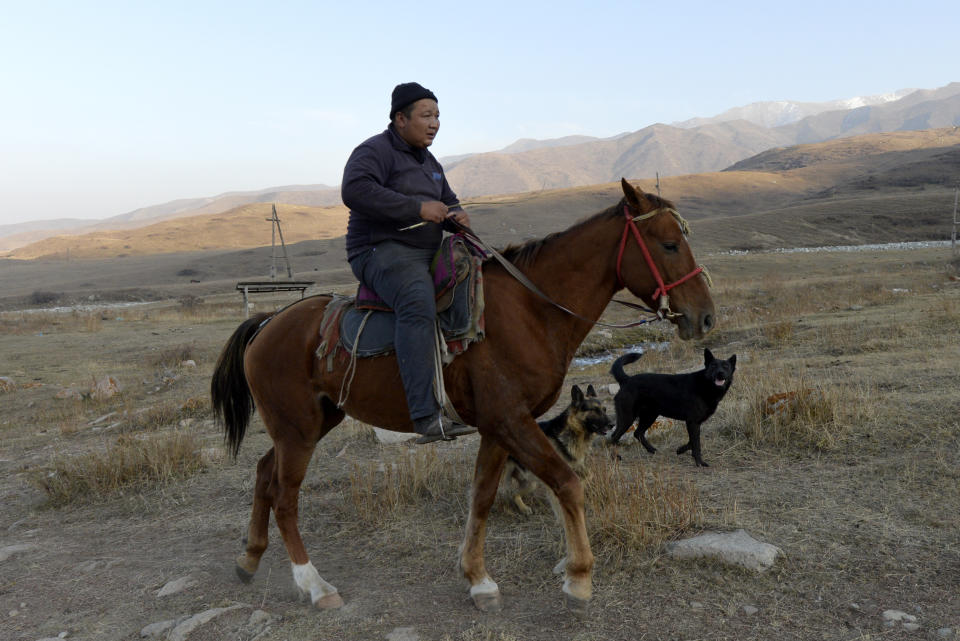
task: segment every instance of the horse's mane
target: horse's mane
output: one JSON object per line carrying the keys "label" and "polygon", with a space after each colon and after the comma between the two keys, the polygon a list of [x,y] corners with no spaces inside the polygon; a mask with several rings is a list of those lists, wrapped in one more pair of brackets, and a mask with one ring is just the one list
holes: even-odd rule
{"label": "horse's mane", "polygon": [[[531,265],[535,262],[541,249],[555,240],[570,234],[576,234],[584,227],[596,220],[610,218],[623,218],[623,207],[626,203],[626,199],[622,198],[616,205],[580,220],[570,227],[564,230],[552,233],[540,239],[532,239],[519,244],[511,245],[498,251],[508,260],[518,266]],[[665,207],[675,208],[671,202],[656,195],[647,193],[643,196],[651,203],[654,209]]]}

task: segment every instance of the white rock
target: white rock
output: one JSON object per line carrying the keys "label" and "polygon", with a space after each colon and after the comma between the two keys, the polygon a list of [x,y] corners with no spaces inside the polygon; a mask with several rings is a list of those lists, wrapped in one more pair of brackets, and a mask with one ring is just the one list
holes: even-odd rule
{"label": "white rock", "polygon": [[778,556],[783,554],[781,549],[773,545],[757,541],[742,529],[731,533],[709,533],[668,544],[667,551],[673,558],[684,559],[710,557],[756,571],[761,572],[772,566]]}
{"label": "white rock", "polygon": [[224,608],[215,608],[192,616],[177,625],[169,633],[167,637],[168,641],[185,641],[190,634],[197,628],[226,613],[239,609],[249,607],[242,604],[239,604]]}
{"label": "white rock", "polygon": [[268,624],[272,621],[272,616],[264,610],[258,609],[252,612],[247,624],[251,628]]}
{"label": "white rock", "polygon": [[616,395],[616,394],[620,389],[620,385],[617,383],[612,383],[607,385],[607,389],[610,395]]}
{"label": "white rock", "polygon": [[183,368],[196,368],[197,366],[196,362],[192,359],[188,359],[181,362],[180,365]]}
{"label": "white rock", "polygon": [[198,585],[198,581],[189,575],[169,581],[159,590],[156,593],[157,598],[168,596]]}
{"label": "white rock", "polygon": [[953,630],[948,627],[944,627],[937,630],[936,634],[939,638],[948,639],[953,637]]}
{"label": "white rock", "polygon": [[37,544],[29,543],[24,543],[20,544],[16,544],[0,548],[0,562],[6,561],[9,558],[20,553],[40,548]]}
{"label": "white rock", "polygon": [[898,622],[916,622],[916,617],[899,610],[888,609],[883,612],[882,616],[885,621]]}
{"label": "white rock", "polygon": [[397,627],[385,636],[387,641],[419,641],[420,637],[414,627]]}
{"label": "white rock", "polygon": [[178,619],[172,619],[165,621],[150,624],[144,627],[140,632],[140,636],[143,638],[164,636],[168,631],[175,627],[179,623],[186,619],[182,617]]}
{"label": "white rock", "polygon": [[414,433],[396,432],[375,427],[373,427],[375,434],[379,441],[383,443],[390,444],[405,442],[418,436]]}
{"label": "white rock", "polygon": [[743,609],[744,613],[748,615],[753,615],[757,613],[759,609],[754,606],[749,605],[745,605],[742,609]]}
{"label": "white rock", "polygon": [[921,626],[919,623],[911,622],[905,622],[902,626],[904,630],[911,632],[915,632],[921,628]]}

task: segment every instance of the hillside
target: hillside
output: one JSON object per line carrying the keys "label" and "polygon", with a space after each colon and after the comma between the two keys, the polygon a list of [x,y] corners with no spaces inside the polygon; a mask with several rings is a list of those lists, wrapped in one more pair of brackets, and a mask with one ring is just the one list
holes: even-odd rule
{"label": "hillside", "polygon": [[[722,218],[733,216],[773,216],[785,208],[814,215],[820,209],[835,207],[838,199],[889,198],[918,203],[930,190],[949,190],[960,175],[960,127],[926,131],[868,135],[815,144],[773,149],[734,165],[725,171],[669,177],[662,179],[663,194],[675,201],[690,220]],[[144,227],[51,238],[16,249],[10,255],[14,258],[62,257],[101,258],[176,252],[252,248],[269,244],[271,226],[265,221],[271,211],[269,203],[243,205],[222,213],[172,219]],[[545,234],[618,199],[616,182],[599,181],[592,187],[558,189],[529,189],[523,194],[465,199],[477,230],[492,235],[491,241],[505,243]],[[338,237],[345,233],[347,213],[343,206],[324,208],[279,204],[278,211],[287,244]],[[625,166],[622,174],[636,181],[637,174]],[[648,190],[656,188],[650,179],[638,181]],[[774,226],[790,226],[785,219]],[[619,141],[630,146],[630,136]]]}
{"label": "hillside", "polygon": [[[662,195],[673,200],[692,226],[691,244],[699,254],[748,249],[949,239],[955,182],[960,175],[960,128],[928,131],[881,134],[773,150],[725,171],[672,177],[661,180]],[[118,300],[141,300],[189,293],[200,296],[232,288],[236,280],[264,278],[269,274],[271,262],[269,204],[243,206],[222,214],[170,220],[144,228],[46,240],[17,251],[20,258],[41,256],[33,260],[0,260],[0,307],[22,305],[37,290],[63,293],[71,297],[106,297]],[[474,229],[493,246],[506,246],[566,228],[583,217],[606,208],[621,198],[618,182],[466,200]],[[318,280],[318,288],[355,282],[346,262],[343,238],[347,215],[344,207],[315,208],[281,205],[278,209],[296,279]],[[656,189],[653,179],[633,180],[651,193]]]}
{"label": "hillside", "polygon": [[[18,259],[68,257],[72,258],[119,257],[150,254],[256,247],[270,243],[271,226],[267,220],[271,213],[271,203],[257,203],[239,206],[221,213],[171,219],[151,225],[129,229],[98,231],[76,236],[61,236],[50,238],[13,250],[9,256]],[[277,208],[285,242],[292,243],[315,239],[331,238],[345,234],[347,213],[343,206],[326,208],[281,204]]]}
{"label": "hillside", "polygon": [[772,148],[811,143],[878,132],[911,131],[960,126],[960,83],[953,83],[939,89],[915,91],[899,99],[818,113],[786,125],[769,128],[743,119],[711,122],[692,128],[682,122],[680,126],[654,125],[627,135],[575,145],[508,154],[497,152],[468,156],[448,168],[448,176],[455,191],[465,197],[493,193],[512,193],[615,181],[619,176],[664,177],[721,170],[737,162]]}
{"label": "hillside", "polygon": [[[882,96],[860,97],[826,103],[767,102],[736,108],[712,118],[689,120],[672,126],[660,124],[602,139],[585,136],[570,136],[549,140],[522,139],[496,152],[442,157],[452,186],[463,199],[494,194],[514,194],[614,182],[622,176],[645,177],[669,177],[721,170],[769,149],[879,132],[911,131],[960,125],[960,82],[932,90],[901,91]],[[230,192],[211,197],[179,200],[147,207],[99,221],[60,225],[25,223],[0,227],[0,251],[9,250],[55,235],[76,235],[98,230],[131,229],[174,217],[187,217],[224,212],[246,204],[273,202],[312,207],[330,207],[340,205],[339,188],[322,185],[291,185],[254,191]]]}

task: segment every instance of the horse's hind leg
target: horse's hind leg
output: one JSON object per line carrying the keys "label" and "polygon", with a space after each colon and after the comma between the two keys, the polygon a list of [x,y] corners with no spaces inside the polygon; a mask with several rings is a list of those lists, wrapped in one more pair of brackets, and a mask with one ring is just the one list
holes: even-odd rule
{"label": "horse's hind leg", "polygon": [[276,474],[277,486],[274,508],[275,518],[292,564],[293,578],[301,594],[308,595],[312,603],[318,608],[335,608],[343,605],[343,601],[336,588],[324,580],[310,561],[301,537],[298,526],[298,513],[299,491],[316,443],[305,443],[292,436],[289,440],[275,441],[276,453]]}
{"label": "horse's hind leg", "polygon": [[500,610],[502,606],[499,588],[486,571],[484,559],[484,541],[487,518],[495,497],[507,455],[505,450],[488,438],[482,438],[477,456],[474,477],[471,492],[471,509],[466,526],[465,537],[460,549],[460,566],[464,576],[470,583],[470,595],[476,607],[482,611],[490,612]]}
{"label": "horse's hind leg", "polygon": [[236,561],[236,573],[243,582],[249,582],[257,571],[261,558],[268,544],[268,531],[270,510],[273,504],[276,487],[276,462],[275,451],[272,447],[260,460],[258,464],[251,516],[246,539],[244,552],[239,555]]}

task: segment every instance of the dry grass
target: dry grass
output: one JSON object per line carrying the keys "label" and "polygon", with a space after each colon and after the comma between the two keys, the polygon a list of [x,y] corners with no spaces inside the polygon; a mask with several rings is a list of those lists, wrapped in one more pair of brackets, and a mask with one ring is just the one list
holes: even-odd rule
{"label": "dry grass", "polygon": [[164,484],[200,471],[203,466],[197,440],[191,435],[174,432],[148,439],[140,439],[122,436],[104,452],[97,452],[76,456],[61,456],[55,460],[50,471],[36,478],[36,483],[46,492],[50,506],[56,507],[84,500],[92,500],[116,494],[146,484]]}
{"label": "dry grass", "polygon": [[196,359],[196,346],[188,344],[182,344],[174,346],[163,348],[150,353],[147,357],[147,364],[151,367],[163,369],[175,369],[181,366],[184,361]]}
{"label": "dry grass", "polygon": [[100,310],[88,311],[73,310],[71,311],[6,312],[0,313],[0,334],[22,335],[26,334],[75,332],[86,333],[99,332],[103,326],[102,312]]}
{"label": "dry grass", "polygon": [[349,481],[349,503],[364,527],[380,527],[409,513],[409,508],[423,503],[447,499],[452,491],[462,494],[461,488],[469,486],[469,462],[465,460],[454,464],[446,457],[438,456],[436,448],[423,448],[408,450],[404,448],[378,460],[353,463]]}
{"label": "dry grass", "polygon": [[[213,474],[201,474],[200,444],[221,439],[204,420],[184,436],[181,421],[208,417],[209,366],[241,316],[234,300],[125,309],[123,324],[109,318],[92,334],[80,324],[0,336],[0,351],[13,356],[9,373],[18,383],[41,379],[46,387],[20,387],[2,395],[5,413],[0,419],[0,465],[5,466],[4,506],[10,513],[12,543],[29,534],[50,547],[50,561],[26,557],[6,561],[21,600],[41,599],[75,557],[72,541],[83,541],[91,558],[124,557],[102,580],[74,587],[94,613],[76,623],[77,635],[96,629],[108,603],[124,599],[140,622],[180,616],[183,602],[160,602],[144,590],[144,576],[192,572],[198,562],[210,578],[202,594],[244,603],[256,602],[279,617],[268,638],[381,638],[400,625],[459,641],[576,638],[636,639],[639,631],[668,638],[817,639],[889,634],[878,614],[888,607],[917,613],[928,630],[955,625],[955,583],[950,572],[959,558],[957,485],[960,393],[955,385],[960,329],[960,287],[948,279],[943,251],[866,257],[758,255],[709,259],[721,324],[704,342],[680,342],[663,323],[628,331],[592,332],[581,353],[615,353],[642,342],[669,343],[648,351],[629,371],[684,372],[701,367],[704,345],[723,358],[738,354],[738,367],[730,393],[704,427],[705,469],[672,453],[687,437],[681,424],[652,435],[660,450],[651,456],[635,444],[619,448],[619,463],[603,445],[592,450],[585,485],[589,536],[597,559],[594,610],[576,622],[560,610],[559,579],[549,572],[563,552],[563,534],[542,488],[530,503],[534,516],[519,516],[504,500],[495,504],[488,527],[486,564],[505,595],[504,615],[477,619],[452,561],[462,536],[477,439],[434,447],[381,445],[370,428],[349,419],[319,443],[301,493],[300,526],[320,573],[343,590],[350,616],[319,616],[291,596],[287,553],[272,523],[270,546],[253,588],[220,579],[235,540],[248,522],[256,459],[271,446],[256,418],[237,465],[226,463]],[[757,576],[715,563],[676,563],[662,555],[662,542],[709,529],[742,528],[788,553],[769,573]],[[109,372],[127,384],[123,395],[103,401],[53,400],[61,384],[88,380],[91,372]],[[564,385],[594,383],[610,409],[608,361],[569,372]],[[159,385],[156,369],[176,366],[186,353],[201,365]],[[780,414],[766,411],[766,399],[781,392],[804,392]],[[18,475],[30,475],[40,490],[21,498]],[[50,506],[69,506],[68,511],[35,509],[41,492]],[[609,310],[607,321],[624,322],[636,314]],[[68,615],[51,605],[50,626],[59,625]],[[127,521],[123,537],[113,531],[117,512]],[[752,618],[741,614],[744,603],[761,608]],[[167,544],[175,534],[185,544],[173,551]],[[24,639],[57,634],[51,627]],[[693,600],[706,604],[704,611],[690,610]],[[96,430],[122,419],[118,429]]]}
{"label": "dry grass", "polygon": [[668,540],[676,539],[702,522],[703,512],[698,492],[692,480],[678,478],[676,474],[661,465],[645,466],[638,471],[635,467],[622,465],[608,456],[595,456],[591,458],[590,474],[585,484],[589,531],[596,556],[614,563],[645,549],[655,548]]}

